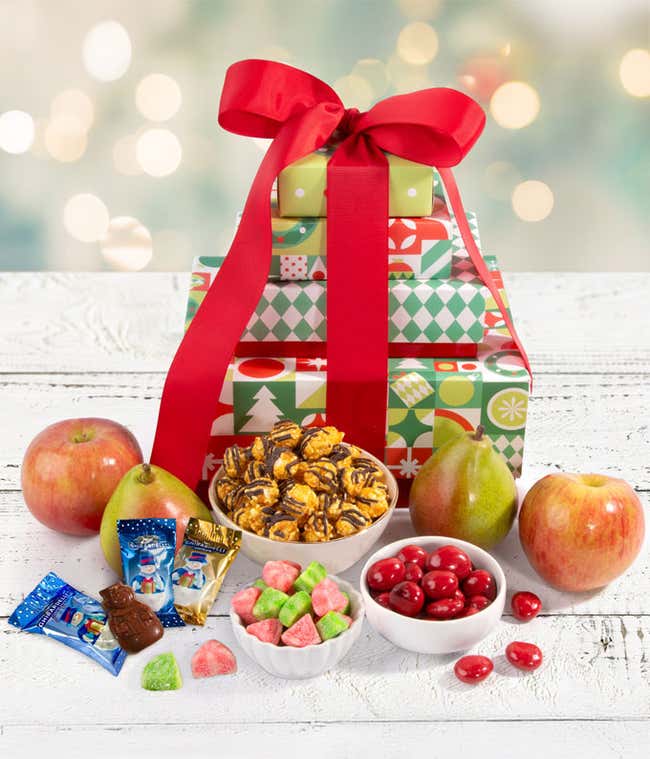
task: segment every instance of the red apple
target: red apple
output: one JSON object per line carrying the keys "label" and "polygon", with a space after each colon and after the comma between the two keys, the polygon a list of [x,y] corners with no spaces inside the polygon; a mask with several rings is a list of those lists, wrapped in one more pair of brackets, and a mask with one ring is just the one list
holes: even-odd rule
{"label": "red apple", "polygon": [[33,516],[51,529],[74,535],[87,536],[98,532],[104,510],[115,488],[125,473],[143,460],[138,442],[128,429],[114,421],[98,418],[67,419],[53,424],[37,434],[27,449],[22,463],[21,478],[24,499]]}
{"label": "red apple", "polygon": [[586,591],[602,587],[621,575],[632,563],[640,551],[644,536],[644,513],[639,499],[631,487],[623,480],[596,474],[560,474],[548,475],[537,482],[525,497],[519,517],[519,532],[522,545],[531,564],[548,583],[562,590],[573,591]]}

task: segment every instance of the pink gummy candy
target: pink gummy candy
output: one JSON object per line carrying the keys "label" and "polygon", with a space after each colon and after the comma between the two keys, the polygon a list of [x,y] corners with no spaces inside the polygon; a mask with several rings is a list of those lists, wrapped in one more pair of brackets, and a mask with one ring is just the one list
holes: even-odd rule
{"label": "pink gummy candy", "polygon": [[280,641],[282,630],[282,625],[278,618],[270,618],[248,625],[246,629],[248,633],[254,636],[263,642],[270,643],[274,645],[278,645]]}
{"label": "pink gummy candy", "polygon": [[254,606],[262,591],[256,587],[249,587],[237,592],[233,597],[231,601],[231,607],[240,617],[243,624],[248,626],[257,620],[253,615],[252,611]]}
{"label": "pink gummy candy", "polygon": [[269,561],[264,564],[262,575],[262,579],[268,586],[286,593],[290,592],[296,579],[300,573],[300,570],[290,563],[283,561]]}
{"label": "pink gummy candy", "polygon": [[282,642],[286,645],[300,648],[321,643],[321,638],[310,614],[306,614],[296,622],[282,634],[281,638]]}
{"label": "pink gummy candy", "polygon": [[312,592],[312,604],[314,612],[320,618],[330,611],[335,611],[342,612],[346,607],[348,603],[347,599],[342,593],[335,582],[331,578],[327,577],[315,586]]}
{"label": "pink gummy candy", "polygon": [[231,650],[224,644],[216,640],[208,640],[199,648],[193,656],[191,662],[192,677],[199,678],[212,677],[217,675],[234,674],[237,670],[237,664],[235,656]]}

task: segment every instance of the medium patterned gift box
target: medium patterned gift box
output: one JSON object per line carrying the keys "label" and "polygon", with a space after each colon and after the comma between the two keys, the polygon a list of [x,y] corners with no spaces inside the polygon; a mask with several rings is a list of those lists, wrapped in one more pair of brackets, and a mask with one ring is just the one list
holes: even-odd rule
{"label": "medium patterned gift box", "polygon": [[[445,346],[465,346],[457,349],[461,355],[475,355],[477,345],[482,341],[486,324],[486,304],[487,290],[479,281],[464,282],[454,279],[439,280],[392,280],[388,281],[389,314],[388,337],[391,344],[417,344],[424,355],[444,355]],[[283,343],[277,347],[285,356],[292,348],[287,343],[324,343],[326,339],[326,281],[295,281],[291,282],[268,282],[242,337],[238,350],[249,355],[255,343]],[[188,326],[209,287],[211,279],[218,271],[218,267],[206,276],[206,263],[201,263],[203,271],[193,274],[187,317]],[[364,296],[360,292],[360,308]]]}
{"label": "medium patterned gift box", "polygon": [[[452,252],[462,246],[457,228],[442,197],[434,197],[434,207],[430,216],[411,218],[388,218],[388,245],[387,249],[389,277],[393,279],[442,279],[451,277]],[[272,254],[269,281],[306,280],[327,280],[327,261],[326,218],[288,218],[280,217],[274,204],[272,220]],[[193,272],[205,271],[212,272],[212,279],[225,257],[212,256],[195,259]],[[476,243],[480,246],[480,238],[475,213],[468,212],[467,217]]]}

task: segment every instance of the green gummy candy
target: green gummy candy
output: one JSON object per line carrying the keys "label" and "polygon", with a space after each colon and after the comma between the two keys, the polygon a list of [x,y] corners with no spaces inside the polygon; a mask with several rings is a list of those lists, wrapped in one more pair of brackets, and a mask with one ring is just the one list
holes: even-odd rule
{"label": "green gummy candy", "polygon": [[350,599],[348,594],[342,591],[341,590],[342,595],[346,598],[347,602],[346,606],[343,611],[344,614],[349,615],[350,615],[351,609],[351,604]]}
{"label": "green gummy candy", "polygon": [[262,578],[258,578],[253,584],[253,587],[255,587],[263,591],[269,587],[264,581]]}
{"label": "green gummy candy", "polygon": [[304,591],[298,591],[287,600],[282,607],[279,614],[279,621],[286,627],[291,627],[299,618],[312,611],[312,605],[310,595]]}
{"label": "green gummy candy", "polygon": [[142,673],[141,684],[143,688],[152,691],[178,690],[182,687],[182,677],[176,659],[172,653],[166,653],[157,656],[150,660],[145,666]]}
{"label": "green gummy candy", "polygon": [[335,611],[329,611],[315,624],[323,641],[334,638],[347,629],[349,625],[346,619],[339,613]]}
{"label": "green gummy candy", "polygon": [[298,577],[294,583],[296,590],[311,593],[315,586],[327,577],[327,569],[321,564],[315,561],[310,563],[302,573]]}
{"label": "green gummy candy", "polygon": [[289,596],[283,592],[274,588],[266,587],[257,600],[253,608],[253,614],[257,620],[261,620],[271,618],[277,618],[284,603],[288,600]]}

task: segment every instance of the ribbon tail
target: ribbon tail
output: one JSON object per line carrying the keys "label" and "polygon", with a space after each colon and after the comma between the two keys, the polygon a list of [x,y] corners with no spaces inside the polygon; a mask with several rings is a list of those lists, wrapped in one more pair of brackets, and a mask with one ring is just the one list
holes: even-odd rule
{"label": "ribbon tail", "polygon": [[487,287],[492,295],[515,345],[531,378],[531,392],[532,390],[532,372],[529,360],[526,352],[515,328],[512,320],[499,291],[485,262],[482,255],[473,238],[455,179],[451,168],[438,168],[457,224],[464,244],[480,278]]}
{"label": "ribbon tail", "polygon": [[386,436],[388,349],[388,258],[386,254],[389,182],[387,161],[382,152],[362,137],[352,137],[340,146],[328,164],[327,179],[327,268],[327,377],[326,408],[327,422],[343,429],[356,444],[383,460]]}
{"label": "ribbon tail", "polygon": [[270,269],[272,232],[270,199],[273,182],[283,168],[324,144],[332,129],[323,119],[322,109],[317,108],[285,122],[267,151],[254,179],[234,240],[217,277],[212,284],[189,327],[173,359],[163,390],[151,459],[153,463],[171,472],[194,490],[200,481],[205,456],[224,381],[236,347],[263,293]]}

